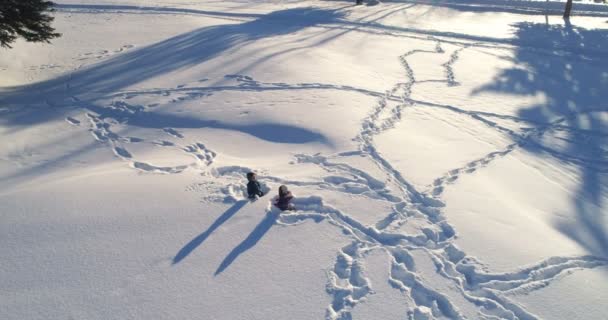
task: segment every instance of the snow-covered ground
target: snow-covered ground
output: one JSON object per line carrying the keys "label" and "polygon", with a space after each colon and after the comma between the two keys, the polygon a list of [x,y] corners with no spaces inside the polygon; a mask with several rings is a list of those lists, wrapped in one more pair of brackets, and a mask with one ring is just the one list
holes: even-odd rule
{"label": "snow-covered ground", "polygon": [[[50,44],[17,43],[0,55],[0,319],[587,319],[604,319],[608,313],[608,12],[608,5],[575,2],[572,21],[561,20],[562,3],[506,0],[369,2],[357,7],[350,1],[310,1],[60,0],[54,25],[64,35]],[[269,204],[281,183],[293,190],[297,211],[280,213]],[[254,171],[270,194],[252,203],[244,199],[247,171]]]}

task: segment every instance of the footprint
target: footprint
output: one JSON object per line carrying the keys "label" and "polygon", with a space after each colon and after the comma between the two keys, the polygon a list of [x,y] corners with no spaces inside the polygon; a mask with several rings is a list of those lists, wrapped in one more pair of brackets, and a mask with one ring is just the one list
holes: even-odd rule
{"label": "footprint", "polygon": [[111,109],[118,111],[122,113],[135,114],[141,112],[145,110],[145,107],[144,107],[140,105],[132,105],[120,100],[118,101],[113,101],[109,107]]}
{"label": "footprint", "polygon": [[115,154],[120,157],[123,158],[132,158],[132,155],[125,149],[121,147],[115,147],[114,150]]}
{"label": "footprint", "polygon": [[127,137],[123,139],[125,140],[124,141],[128,143],[134,143],[143,142],[144,140],[145,139],[134,137]]}
{"label": "footprint", "polygon": [[159,146],[167,147],[168,146],[175,146],[175,144],[169,141],[163,140],[159,141],[154,141],[153,143]]}
{"label": "footprint", "polygon": [[181,173],[183,171],[188,167],[184,165],[183,166],[169,167],[159,167],[145,163],[141,162],[133,162],[132,165],[134,168],[139,169],[143,171],[156,173],[171,174]]}
{"label": "footprint", "polygon": [[213,163],[214,158],[216,157],[216,153],[206,148],[204,144],[200,143],[195,143],[184,148],[183,150],[188,153],[193,154],[198,160],[202,162],[206,165],[208,166]]}
{"label": "footprint", "polygon": [[439,196],[443,191],[445,189],[441,186],[439,186],[437,187],[432,190],[432,194],[435,196]]}
{"label": "footprint", "polygon": [[123,51],[126,50],[127,50],[134,47],[133,45],[125,45],[123,46],[117,50],[114,50],[114,53],[118,53]]}
{"label": "footprint", "polygon": [[184,138],[184,136],[176,130],[172,128],[164,128],[163,131],[172,136],[179,138]]}
{"label": "footprint", "polygon": [[71,117],[67,117],[65,120],[72,125],[77,126],[81,125],[80,124],[80,121],[76,119]]}
{"label": "footprint", "polygon": [[90,130],[96,140],[103,142],[107,142],[109,140],[115,141],[119,139],[119,136],[114,133],[110,130],[110,124],[105,122],[97,116],[91,113],[87,113],[87,117],[91,123],[92,127]]}

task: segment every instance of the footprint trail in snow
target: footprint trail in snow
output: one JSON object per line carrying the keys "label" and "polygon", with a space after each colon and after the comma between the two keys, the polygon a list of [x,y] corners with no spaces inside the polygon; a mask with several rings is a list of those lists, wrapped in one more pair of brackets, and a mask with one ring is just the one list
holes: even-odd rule
{"label": "footprint trail in snow", "polygon": [[[538,319],[535,315],[508,297],[508,293],[518,292],[525,293],[542,288],[561,276],[578,270],[607,265],[607,261],[592,256],[572,257],[553,257],[524,268],[504,273],[488,273],[481,262],[462,251],[454,243],[456,232],[443,215],[442,192],[460,177],[491,165],[494,160],[509,154],[524,144],[533,143],[549,131],[560,130],[563,119],[519,133],[500,125],[492,120],[502,116],[487,113],[467,111],[455,107],[414,100],[412,94],[418,84],[429,80],[419,81],[409,58],[420,55],[439,55],[447,58],[442,65],[444,78],[430,81],[445,84],[446,89],[459,85],[454,66],[462,53],[474,44],[462,45],[448,52],[443,48],[441,40],[430,38],[435,48],[411,50],[398,57],[405,79],[382,94],[354,87],[312,83],[308,84],[264,83],[243,75],[227,75],[226,79],[238,82],[237,86],[207,87],[181,85],[176,88],[120,93],[116,97],[131,98],[138,95],[161,95],[184,94],[190,99],[202,99],[211,92],[235,90],[252,91],[262,87],[269,90],[294,90],[317,89],[353,91],[378,98],[377,102],[364,120],[356,139],[360,149],[331,155],[296,154],[292,165],[313,164],[328,173],[318,181],[288,180],[264,171],[258,172],[261,181],[335,192],[364,198],[369,201],[382,201],[390,204],[391,210],[372,225],[366,225],[353,216],[326,203],[322,197],[313,196],[295,199],[298,211],[279,215],[277,224],[286,227],[295,227],[306,220],[327,221],[349,237],[352,242],[338,251],[334,265],[327,268],[328,283],[325,289],[331,298],[326,311],[327,320],[352,319],[356,306],[374,293],[374,285],[366,275],[365,257],[372,252],[382,251],[389,259],[389,284],[401,293],[406,304],[411,307],[405,317],[412,319],[440,318],[459,319],[473,318],[494,319]],[[472,160],[462,167],[452,169],[437,178],[423,191],[418,190],[378,150],[374,140],[376,136],[394,128],[404,116],[406,109],[414,106],[432,108],[471,118],[489,128],[508,135],[515,141],[503,149],[491,152],[480,158]],[[129,163],[130,167],[140,171],[165,174],[178,174],[189,168],[208,173],[215,181],[191,186],[190,190],[205,193],[208,201],[234,202],[243,198],[246,191],[242,179],[251,168],[236,166],[220,166],[215,162],[218,154],[199,141],[182,146],[177,141],[186,141],[186,134],[170,127],[159,129],[169,140],[148,141],[134,137],[124,137],[114,128],[127,118],[146,111],[150,106],[131,105],[123,101],[116,101],[107,107],[115,117],[89,111],[85,115],[90,125],[90,132],[95,140],[108,145],[117,157]],[[145,143],[182,152],[195,161],[172,166],[160,166],[138,160],[137,154],[128,150],[131,143]],[[351,157],[362,158],[379,169],[381,177],[347,164]],[[67,117],[66,122],[73,126],[83,126],[83,122],[76,117]],[[423,277],[419,266],[432,264],[434,270],[426,270]],[[437,282],[452,290],[450,296],[439,288]],[[580,161],[566,157],[565,161]]]}

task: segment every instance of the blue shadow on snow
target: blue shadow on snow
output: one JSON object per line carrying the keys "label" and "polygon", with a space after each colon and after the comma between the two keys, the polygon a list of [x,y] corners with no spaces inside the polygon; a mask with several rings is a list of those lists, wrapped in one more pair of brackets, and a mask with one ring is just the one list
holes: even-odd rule
{"label": "blue shadow on snow", "polygon": [[228,220],[242,208],[249,200],[240,200],[227,210],[205,231],[193,239],[182,248],[176,255],[173,259],[172,264],[177,264],[189,255],[193,251],[205,241],[215,230]]}
{"label": "blue shadow on snow", "polygon": [[255,228],[248,237],[244,240],[229,253],[222,262],[214,274],[216,276],[221,273],[227,268],[242,254],[246,251],[250,249],[257,244],[260,240],[271,228],[275,223],[280,213],[281,212],[272,211],[267,213],[265,217]]}
{"label": "blue shadow on snow", "polygon": [[[267,123],[247,125],[229,124],[210,120],[145,111],[134,114],[117,114],[117,110],[95,104],[100,100],[119,91],[147,80],[178,70],[187,68],[201,64],[229,50],[237,50],[241,47],[258,40],[289,34],[316,25],[338,21],[344,14],[336,10],[309,8],[296,8],[277,11],[262,15],[254,15],[256,19],[238,24],[233,24],[205,27],[170,38],[163,41],[124,53],[100,62],[63,75],[53,79],[18,87],[4,88],[0,91],[0,105],[15,106],[21,110],[10,114],[3,114],[0,122],[17,126],[35,125],[52,119],[64,117],[65,113],[75,107],[86,109],[99,113],[101,117],[121,116],[124,123],[147,128],[216,128],[239,131],[267,141],[287,143],[328,142],[323,135],[304,128],[279,124]],[[46,106],[52,106],[53,112],[48,112]]]}
{"label": "blue shadow on snow", "polygon": [[[523,120],[535,125],[537,129],[548,130],[538,138],[528,139],[521,145],[525,150],[536,155],[553,159],[578,169],[580,182],[573,197],[576,219],[561,219],[555,221],[555,228],[572,239],[594,255],[608,258],[608,227],[606,220],[608,213],[604,207],[608,186],[608,122],[605,117],[608,111],[608,31],[599,29],[593,30],[572,26],[568,20],[564,25],[550,25],[526,22],[515,24],[517,40],[523,43],[535,43],[546,50],[540,52],[524,47],[516,48],[514,60],[516,66],[505,70],[496,77],[493,82],[478,89],[472,93],[488,91],[527,96],[544,95],[545,102],[520,110],[518,116]],[[542,138],[550,134],[555,135],[554,140]]]}

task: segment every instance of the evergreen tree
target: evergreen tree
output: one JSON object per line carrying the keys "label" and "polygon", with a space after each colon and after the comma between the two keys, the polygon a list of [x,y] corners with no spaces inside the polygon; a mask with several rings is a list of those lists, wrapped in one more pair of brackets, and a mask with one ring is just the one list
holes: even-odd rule
{"label": "evergreen tree", "polygon": [[61,36],[50,26],[54,18],[48,14],[53,11],[52,7],[54,3],[50,1],[40,0],[0,0],[0,47],[4,47],[11,48],[10,44],[20,37],[24,38],[28,42],[48,42],[52,39]]}

